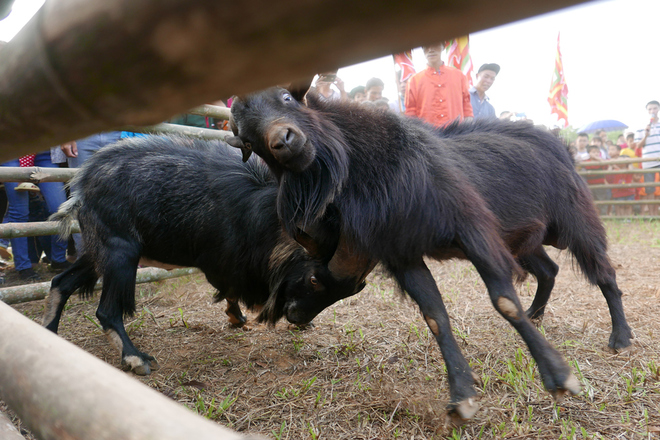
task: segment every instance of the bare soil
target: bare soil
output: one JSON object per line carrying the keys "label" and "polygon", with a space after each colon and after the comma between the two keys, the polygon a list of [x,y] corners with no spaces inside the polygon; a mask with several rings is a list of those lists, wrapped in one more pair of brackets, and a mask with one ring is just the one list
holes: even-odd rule
{"label": "bare soil", "polygon": [[[570,254],[548,250],[561,269],[541,327],[549,341],[564,354],[582,384],[583,392],[557,405],[543,388],[539,374],[520,337],[493,309],[484,286],[473,267],[465,261],[429,262],[450,314],[458,342],[474,371],[480,376],[480,410],[468,424],[457,428],[447,422],[444,409],[448,401],[448,387],[443,359],[415,304],[402,296],[391,279],[377,269],[369,278],[368,287],[360,294],[332,306],[315,318],[315,327],[301,332],[280,321],[274,328],[254,323],[254,314],[248,313],[249,325],[240,329],[231,327],[224,313],[224,303],[212,303],[213,290],[201,275],[139,286],[138,313],[125,324],[137,347],[157,357],[162,369],[140,380],[196,412],[234,430],[279,439],[471,439],[475,438],[544,439],[572,438],[633,439],[660,438],[660,223],[625,222],[607,222],[611,259],[617,271],[627,317],[636,337],[631,349],[615,354],[606,349],[611,326],[607,305],[599,290],[587,283],[574,269]],[[59,329],[61,336],[118,368],[120,359],[99,328],[92,323],[97,302],[72,298]],[[40,322],[44,301],[14,306],[19,311]],[[518,289],[524,307],[530,304],[537,284],[530,276]],[[11,412],[17,426],[24,428]]]}

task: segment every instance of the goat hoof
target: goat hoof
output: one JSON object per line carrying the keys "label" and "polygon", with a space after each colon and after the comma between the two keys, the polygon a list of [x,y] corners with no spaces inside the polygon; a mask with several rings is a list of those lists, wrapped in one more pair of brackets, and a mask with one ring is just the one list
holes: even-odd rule
{"label": "goat hoof", "polygon": [[562,387],[551,391],[551,393],[554,399],[558,404],[562,402],[565,397],[572,395],[576,395],[581,392],[581,388],[579,380],[572,374],[571,374],[564,383]]}
{"label": "goat hoof", "polygon": [[241,327],[247,322],[247,318],[243,315],[241,315],[237,316],[229,312],[227,312],[227,314],[230,324],[234,327],[240,328]]}
{"label": "goat hoof", "polygon": [[628,331],[616,332],[613,331],[609,338],[608,351],[609,351],[615,354],[625,351],[631,347],[631,343],[630,339],[634,337],[631,331],[627,330]]}
{"label": "goat hoof", "polygon": [[158,363],[155,358],[149,355],[142,353],[141,356],[132,355],[123,357],[121,364],[122,369],[125,371],[132,371],[135,375],[145,376],[150,375],[152,371],[154,371],[160,368]]}
{"label": "goat hoof", "polygon": [[312,322],[310,322],[306,324],[289,324],[289,330],[305,331],[308,330],[315,328],[315,324]]}
{"label": "goat hoof", "polygon": [[146,363],[142,365],[137,367],[132,370],[134,374],[141,376],[146,376],[150,375],[151,371],[150,366]]}
{"label": "goat hoof", "polygon": [[450,404],[448,407],[448,418],[451,423],[456,426],[460,426],[473,417],[475,413],[479,410],[480,406],[474,397],[470,397],[456,404]]}

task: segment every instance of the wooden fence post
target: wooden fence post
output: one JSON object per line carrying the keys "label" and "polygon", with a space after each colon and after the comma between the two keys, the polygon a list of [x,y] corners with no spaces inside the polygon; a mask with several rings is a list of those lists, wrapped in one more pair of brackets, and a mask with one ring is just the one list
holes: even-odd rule
{"label": "wooden fence post", "polygon": [[25,317],[6,304],[0,303],[0,396],[40,440],[180,440],[184,439],[207,440],[237,440],[246,438],[198,415],[133,378],[89,354]]}

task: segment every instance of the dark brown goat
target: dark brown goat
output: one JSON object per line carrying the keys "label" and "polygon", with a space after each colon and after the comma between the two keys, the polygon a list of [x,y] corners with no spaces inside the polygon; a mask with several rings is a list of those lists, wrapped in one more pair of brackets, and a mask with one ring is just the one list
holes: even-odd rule
{"label": "dark brown goat", "polygon": [[[544,339],[527,316],[541,316],[553,286],[557,267],[542,249],[544,244],[570,250],[589,281],[600,286],[610,308],[613,328],[609,346],[616,349],[630,345],[631,330],[627,326],[613,268],[607,259],[605,231],[594,210],[589,190],[576,172],[566,148],[552,135],[525,123],[475,121],[434,129],[424,123],[346,103],[326,103],[309,94],[305,106],[284,89],[276,88],[235,100],[232,109],[232,126],[236,136],[227,142],[244,150],[244,157],[253,151],[263,158],[279,180],[278,213],[289,233],[295,236],[305,230],[315,241],[325,237],[317,231],[327,220],[327,212],[336,210],[341,233],[340,246],[329,267],[338,278],[356,278],[365,266],[381,260],[407,294],[415,300],[438,343],[447,366],[450,391],[449,413],[467,420],[477,411],[473,375],[454,338],[440,293],[422,257],[426,255],[440,260],[457,257],[471,260],[486,285],[494,307],[521,335],[538,365],[544,385],[556,398],[579,391],[579,383],[560,354]],[[538,278],[540,284],[533,304],[526,314],[522,309],[513,286],[512,276],[521,274],[520,266]]]}

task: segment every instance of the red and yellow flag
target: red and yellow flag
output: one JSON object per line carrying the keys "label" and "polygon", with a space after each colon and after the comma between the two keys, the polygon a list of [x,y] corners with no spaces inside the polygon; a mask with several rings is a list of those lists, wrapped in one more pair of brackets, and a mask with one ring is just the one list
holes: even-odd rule
{"label": "red and yellow flag", "polygon": [[454,67],[462,71],[463,74],[467,77],[469,85],[472,86],[473,84],[472,76],[473,72],[473,66],[469,50],[469,36],[464,36],[449,41],[445,45],[448,57],[447,65]]}
{"label": "red and yellow flag", "polygon": [[548,99],[551,109],[551,114],[556,114],[559,119],[564,121],[564,127],[568,127],[568,112],[567,107],[568,89],[564,73],[561,53],[560,48],[560,37],[558,33],[556,57],[555,58],[555,69],[554,71]]}
{"label": "red and yellow flag", "polygon": [[394,54],[393,56],[395,64],[398,68],[401,73],[398,79],[401,82],[405,82],[412,76],[416,73],[413,63],[412,58],[412,50],[409,50],[398,54]]}

